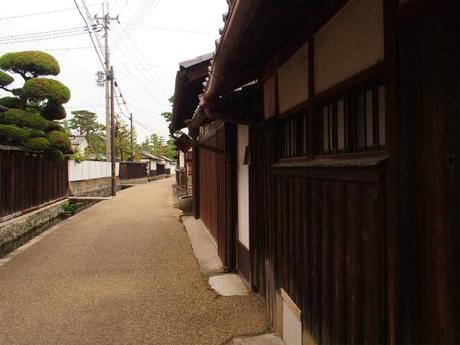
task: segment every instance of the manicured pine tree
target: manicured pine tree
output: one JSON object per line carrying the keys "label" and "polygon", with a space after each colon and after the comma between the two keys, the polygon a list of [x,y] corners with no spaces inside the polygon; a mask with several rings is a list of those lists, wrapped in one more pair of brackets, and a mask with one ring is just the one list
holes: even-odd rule
{"label": "manicured pine tree", "polygon": [[[70,98],[70,90],[59,81],[43,76],[57,76],[60,72],[60,65],[54,57],[46,53],[38,51],[25,51],[4,54],[0,59],[0,89],[10,92],[11,96],[0,98],[0,104],[10,109],[0,114],[0,143],[10,145],[20,146],[33,151],[43,152],[51,159],[58,161],[64,159],[64,155],[72,153],[69,136],[56,120],[63,120],[66,116],[66,112],[62,104],[66,103]],[[10,88],[15,79],[9,73],[18,74],[25,82],[21,88]]]}

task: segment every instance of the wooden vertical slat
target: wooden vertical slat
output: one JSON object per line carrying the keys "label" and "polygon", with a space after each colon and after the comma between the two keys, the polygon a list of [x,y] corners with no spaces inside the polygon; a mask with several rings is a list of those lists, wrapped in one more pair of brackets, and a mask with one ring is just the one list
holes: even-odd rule
{"label": "wooden vertical slat", "polygon": [[332,279],[331,283],[332,295],[332,321],[331,338],[330,342],[334,344],[346,344],[346,320],[345,297],[345,252],[346,244],[344,214],[344,210],[346,202],[344,191],[344,187],[342,182],[335,182],[331,192],[334,196],[331,201],[331,212],[333,216],[332,233],[333,248]]}
{"label": "wooden vertical slat", "polygon": [[361,219],[358,217],[359,211],[363,206],[361,202],[361,185],[351,184],[346,186],[346,196],[347,200],[346,209],[346,227],[347,231],[346,248],[346,313],[347,343],[352,344],[362,344],[362,308],[361,295],[362,291],[361,276],[361,255],[362,245],[361,241],[362,233],[361,234],[362,224]]}

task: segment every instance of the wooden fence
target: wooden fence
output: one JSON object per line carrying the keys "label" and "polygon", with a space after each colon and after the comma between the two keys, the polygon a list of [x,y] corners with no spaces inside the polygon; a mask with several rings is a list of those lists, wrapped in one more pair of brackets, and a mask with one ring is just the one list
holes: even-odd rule
{"label": "wooden fence", "polygon": [[120,165],[119,176],[121,180],[125,180],[143,178],[147,178],[147,172],[148,168],[147,167],[148,163],[140,162],[121,162]]}
{"label": "wooden fence", "polygon": [[64,198],[68,197],[68,166],[66,161],[57,163],[46,159],[36,154],[29,153],[12,147],[0,147],[0,222],[15,217]]}

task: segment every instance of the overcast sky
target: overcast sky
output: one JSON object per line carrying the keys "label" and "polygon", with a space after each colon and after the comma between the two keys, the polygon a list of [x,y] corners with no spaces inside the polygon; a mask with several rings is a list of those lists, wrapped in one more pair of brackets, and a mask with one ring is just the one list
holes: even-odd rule
{"label": "overcast sky", "polygon": [[[119,17],[120,24],[112,21],[110,35],[111,57],[118,83],[129,108],[134,113],[134,123],[140,142],[147,136],[155,132],[166,137],[169,132],[160,112],[170,111],[168,99],[174,93],[174,81],[179,62],[213,51],[215,47],[214,40],[219,37],[218,29],[223,26],[222,14],[227,11],[226,0],[109,0],[110,15]],[[84,23],[75,7],[74,0],[44,0],[38,1],[16,0],[9,2],[0,15],[0,54],[11,51],[34,50],[46,51],[56,57],[61,67],[61,73],[57,78],[69,87],[72,93],[71,100],[65,105],[70,117],[70,111],[86,109],[97,113],[101,123],[105,123],[104,89],[96,86],[95,75],[102,68],[87,33],[54,39],[44,39],[18,43],[6,42],[5,36],[17,35],[73,28],[83,27]],[[92,15],[102,13],[102,1],[85,0]],[[81,6],[83,0],[78,1]]]}

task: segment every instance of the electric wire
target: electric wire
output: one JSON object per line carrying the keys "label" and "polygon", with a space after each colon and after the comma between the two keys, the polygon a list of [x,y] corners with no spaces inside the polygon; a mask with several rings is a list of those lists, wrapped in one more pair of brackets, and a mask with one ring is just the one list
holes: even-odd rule
{"label": "electric wire", "polygon": [[[159,75],[155,78],[149,69],[140,67],[141,65],[145,65],[149,63],[148,61],[134,42],[126,33],[121,33],[124,34],[130,44],[130,45],[124,41],[115,42],[115,46],[117,47],[117,51],[121,52],[125,57],[129,58],[126,52],[129,52],[138,66],[138,70],[140,69],[142,75],[147,74],[149,75],[151,79],[156,79],[161,83],[164,90],[170,90],[170,88],[166,81]],[[124,30],[123,26],[120,26],[122,30]],[[138,53],[134,54],[133,50],[134,50]],[[164,96],[169,97],[169,94]]]}
{"label": "electric wire", "polygon": [[85,35],[88,31],[82,31],[84,32],[79,32],[64,34],[50,36],[25,38],[23,39],[18,39],[7,41],[1,41],[0,44],[3,45],[7,45],[23,43],[30,42],[38,41],[49,40],[64,38],[77,36],[81,35]]}
{"label": "electric wire", "polygon": [[142,23],[143,21],[158,4],[160,0],[156,0],[150,1],[151,0],[146,0],[143,5],[139,8],[138,12],[134,15],[132,21],[131,19],[131,24],[128,29],[128,38],[132,33],[132,32],[136,26]]}
{"label": "electric wire", "polygon": [[[211,36],[213,37],[217,35],[212,33],[207,32],[197,31],[184,29],[165,27],[160,26],[156,26],[141,24],[143,25],[139,25],[139,28],[143,28],[147,29],[156,30],[166,31],[182,33],[194,34],[207,36]],[[127,24],[124,22],[120,22],[120,24]]]}
{"label": "electric wire", "polygon": [[124,4],[123,4],[121,8],[118,12],[119,17],[125,9],[129,1],[130,0],[126,0]]}
{"label": "electric wire", "polygon": [[[45,15],[63,12],[69,11],[73,11],[75,10],[74,6],[69,8],[64,8],[46,11],[17,15],[5,17],[1,17],[0,20],[1,21],[11,20],[20,18],[24,18],[36,16]],[[87,6],[93,6],[98,5],[100,4],[90,4]]]}
{"label": "electric wire", "polygon": [[[122,99],[124,105],[128,113],[132,114],[132,113],[128,107],[127,103],[120,88],[117,81],[116,83],[115,81],[115,87],[118,91],[119,96],[118,97]],[[153,128],[150,128],[150,130],[155,132],[159,134],[159,132]],[[118,99],[116,96],[116,100],[119,105],[120,109],[121,107]],[[143,115],[143,111],[142,111],[138,113]],[[152,119],[152,118],[148,116],[149,120]],[[145,113],[144,115],[146,115]],[[134,122],[134,119],[133,120]]]}
{"label": "electric wire", "polygon": [[80,8],[76,0],[74,0],[75,5],[80,15],[84,21],[88,30],[88,33],[90,37],[91,41],[95,51],[100,62],[102,67],[104,68],[104,64],[99,52],[97,48],[93,38],[91,34],[91,32],[89,28],[89,25]]}

